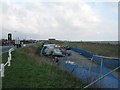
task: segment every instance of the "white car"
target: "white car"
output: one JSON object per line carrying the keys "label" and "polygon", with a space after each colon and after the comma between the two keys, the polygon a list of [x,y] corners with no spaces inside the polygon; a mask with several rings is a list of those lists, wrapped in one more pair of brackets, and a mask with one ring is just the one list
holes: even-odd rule
{"label": "white car", "polygon": [[41,54],[47,55],[51,55],[55,56],[60,57],[64,56],[59,48],[59,46],[55,44],[46,44],[44,45],[43,46],[43,47],[41,51]]}
{"label": "white car", "polygon": [[25,45],[27,44],[23,44],[23,47],[27,46]]}
{"label": "white car", "polygon": [[62,57],[63,55],[60,49],[56,48],[53,50],[53,51],[52,55],[55,56],[57,56]]}
{"label": "white car", "polygon": [[54,49],[54,47],[47,47],[45,50],[45,54],[47,55],[51,55]]}
{"label": "white car", "polygon": [[51,55],[54,49],[55,45],[56,44],[47,44],[43,45],[43,47],[41,51],[41,54],[47,55]]}

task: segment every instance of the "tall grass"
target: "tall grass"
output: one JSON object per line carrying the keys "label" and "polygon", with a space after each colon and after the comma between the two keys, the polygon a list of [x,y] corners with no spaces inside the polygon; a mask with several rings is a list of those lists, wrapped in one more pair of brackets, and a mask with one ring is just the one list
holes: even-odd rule
{"label": "tall grass", "polygon": [[[12,55],[13,55],[13,60],[12,58],[11,66],[9,67],[5,67],[5,77],[3,79],[3,88],[81,88],[86,85],[85,84],[84,82],[74,77],[69,73],[63,70],[62,70],[52,62],[49,62],[50,59],[45,57],[39,56],[39,52],[38,47],[40,50],[40,44],[37,44],[36,46],[21,48],[23,49],[18,49],[14,51]],[[7,59],[8,54],[6,53],[4,53],[3,56],[3,63],[5,63]]]}

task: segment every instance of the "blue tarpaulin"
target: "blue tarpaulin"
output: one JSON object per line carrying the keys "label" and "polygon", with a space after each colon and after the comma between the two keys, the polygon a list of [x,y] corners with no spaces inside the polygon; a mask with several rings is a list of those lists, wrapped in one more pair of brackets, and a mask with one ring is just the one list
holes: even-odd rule
{"label": "blue tarpaulin", "polygon": [[[95,80],[99,78],[100,76],[98,70],[99,72],[99,69],[95,67],[93,68],[91,68],[91,72],[89,72],[89,69],[85,67],[81,67],[77,65],[68,63],[64,62],[66,61],[60,60],[58,63],[58,65],[71,73],[75,76],[81,79],[82,80],[86,81],[88,84]],[[116,78],[111,74],[105,77],[101,80],[96,83],[95,82],[95,86],[103,88],[118,88],[119,86],[120,80]],[[102,75],[101,76],[109,72],[109,70],[105,67],[103,65],[102,70]]]}
{"label": "blue tarpaulin", "polygon": [[[72,50],[83,55],[93,59],[95,61],[96,61],[99,66],[97,67],[91,67],[91,69],[87,67],[82,67],[81,65],[81,67],[74,64],[66,63],[63,61],[59,61],[58,63],[60,64],[58,65],[63,67],[74,75],[85,81],[90,83],[91,82],[95,80],[101,76],[107,74],[110,70],[106,67],[109,67],[113,69],[119,66],[120,64],[120,59],[114,59],[108,58],[104,58],[100,56],[94,55],[91,53],[87,51],[73,47],[70,47],[70,50]],[[95,85],[98,87],[101,86],[99,87],[106,88],[118,88],[120,81],[117,76],[117,78],[112,74],[110,74],[104,78],[96,83]],[[100,75],[100,70],[101,60],[103,60],[102,67],[101,69],[102,71]],[[101,83],[102,81],[102,85]]]}
{"label": "blue tarpaulin", "polygon": [[65,63],[65,61],[60,61],[59,60],[58,65],[63,66],[64,66],[63,69],[64,67],[67,71],[72,72],[73,72],[73,71],[77,66],[78,65],[74,64]]}
{"label": "blue tarpaulin", "polygon": [[83,55],[88,57],[91,58],[93,57],[93,54],[87,51],[73,47],[70,47],[69,49],[82,54]]}

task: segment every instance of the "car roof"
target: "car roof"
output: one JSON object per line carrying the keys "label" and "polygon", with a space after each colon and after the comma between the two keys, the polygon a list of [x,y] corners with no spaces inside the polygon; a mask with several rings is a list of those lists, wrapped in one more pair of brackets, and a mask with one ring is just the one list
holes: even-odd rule
{"label": "car roof", "polygon": [[45,46],[55,46],[57,44],[44,44],[46,45],[42,45]]}

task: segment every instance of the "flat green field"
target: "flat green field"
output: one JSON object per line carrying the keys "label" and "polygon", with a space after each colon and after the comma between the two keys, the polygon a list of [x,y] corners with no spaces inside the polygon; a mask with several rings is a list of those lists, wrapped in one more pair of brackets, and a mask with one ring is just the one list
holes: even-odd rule
{"label": "flat green field", "polygon": [[[36,46],[21,48],[22,49],[17,49],[12,53],[13,57],[10,68],[9,66],[5,67],[5,77],[4,77],[2,82],[3,88],[81,88],[86,85],[85,83],[77,78],[74,77],[69,73],[59,68],[52,60],[52,58],[50,59],[45,57],[39,56],[39,54],[38,53],[40,48],[37,47],[41,45],[36,45]],[[3,56],[3,63],[5,63],[7,59],[8,56],[7,53],[4,53]]]}
{"label": "flat green field", "polygon": [[102,44],[98,43],[86,42],[63,42],[60,44],[68,45],[69,46],[76,47],[81,49],[86,50],[94,54],[95,55],[99,55],[111,57],[120,57],[120,52],[119,54],[120,46],[120,45],[116,44],[118,45],[112,44]]}

